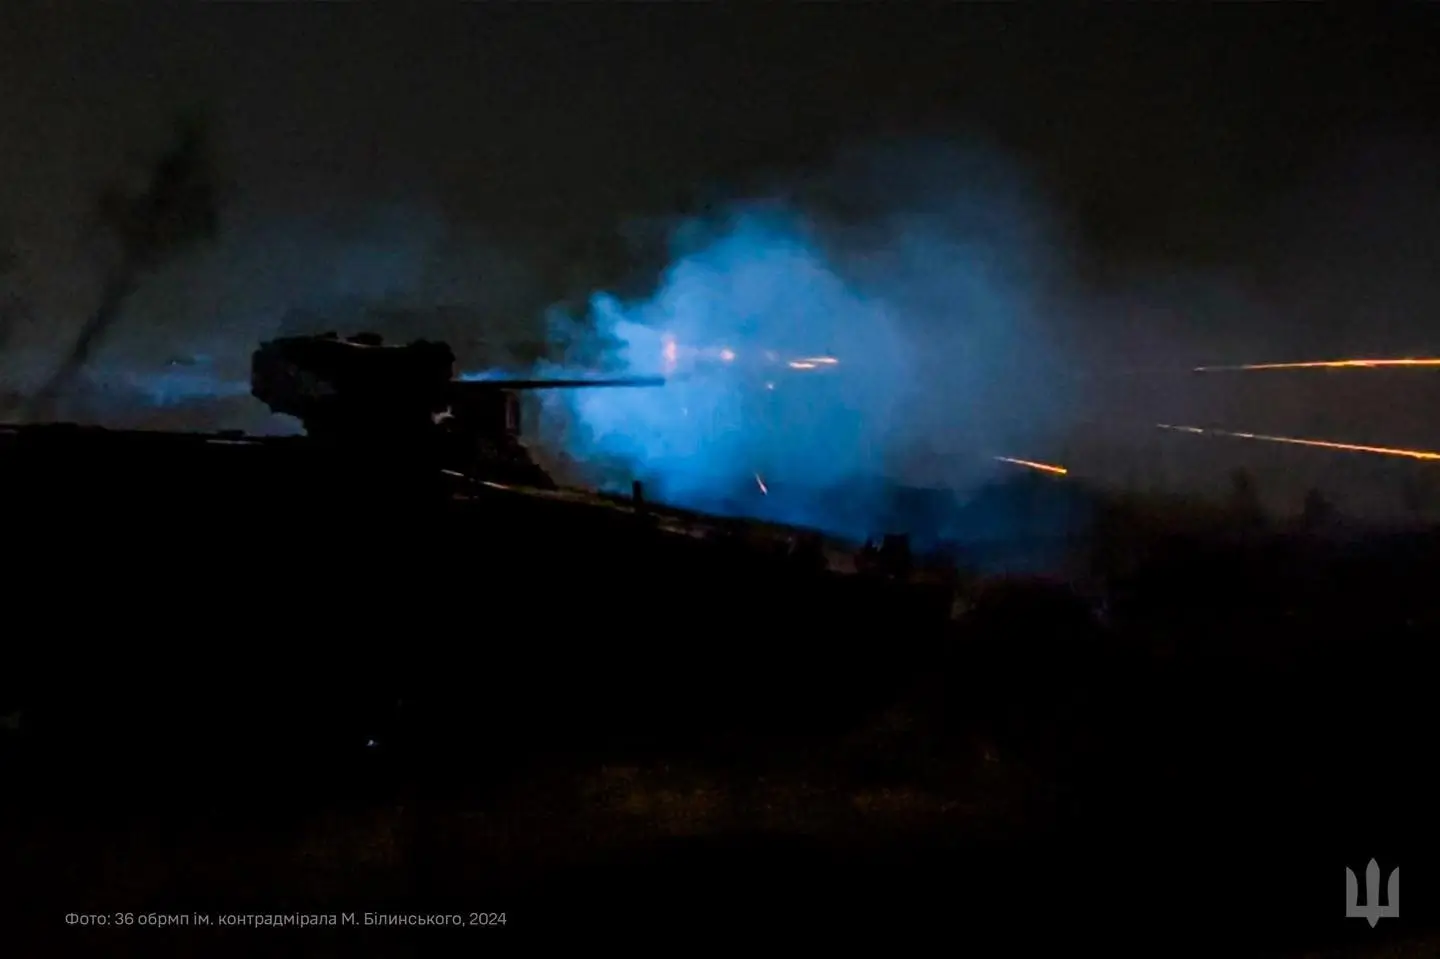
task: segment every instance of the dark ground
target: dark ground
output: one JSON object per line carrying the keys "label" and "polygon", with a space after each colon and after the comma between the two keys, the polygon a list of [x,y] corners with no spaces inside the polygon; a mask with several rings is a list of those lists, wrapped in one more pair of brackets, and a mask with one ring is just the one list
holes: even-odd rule
{"label": "dark ground", "polygon": [[[1104,617],[1059,587],[1022,581],[970,589],[965,616],[949,624],[949,598],[798,571],[741,552],[662,540],[629,517],[500,497],[467,507],[400,509],[391,498],[338,495],[325,468],[303,473],[331,505],[320,511],[295,482],[262,494],[271,463],[104,455],[49,454],[42,473],[6,470],[8,501],[29,504],[13,531],[3,698],[24,712],[4,745],[3,898],[15,956],[96,948],[110,955],[411,953],[501,937],[676,946],[739,931],[757,943],[788,933],[900,944],[934,942],[980,956],[1087,947],[1152,955],[1433,955],[1440,951],[1433,761],[1437,544],[1433,537],[1330,539],[1255,531],[1206,536],[1137,532],[1108,554]],[[66,913],[504,912],[504,927],[459,929],[85,928],[65,924]],[[1343,915],[1341,873],[1374,859],[1404,872],[1404,909],[1375,928]]]}

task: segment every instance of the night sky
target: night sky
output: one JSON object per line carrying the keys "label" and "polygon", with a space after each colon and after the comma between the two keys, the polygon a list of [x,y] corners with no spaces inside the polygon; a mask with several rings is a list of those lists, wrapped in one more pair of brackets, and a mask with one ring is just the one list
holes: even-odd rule
{"label": "night sky", "polygon": [[[10,375],[53,362],[96,298],[97,270],[85,224],[102,184],[144,172],[182,108],[203,107],[213,119],[226,192],[219,259],[175,264],[138,294],[113,347],[138,364],[188,350],[248,355],[249,341],[274,332],[278,311],[323,305],[296,270],[354,270],[338,282],[354,299],[393,302],[395,290],[374,278],[387,236],[425,237],[421,279],[403,282],[408,305],[473,304],[487,344],[542,338],[544,307],[607,289],[645,290],[666,260],[651,224],[823,177],[847,151],[927,139],[1002,156],[1050,225],[1047,235],[1069,278],[1063,341],[1092,369],[1095,418],[1157,402],[1152,371],[1214,362],[1440,353],[1440,9],[1418,5],[1365,15],[1317,5],[1113,6],[1076,13],[1050,5],[823,5],[721,8],[704,4],[386,5],[270,3],[11,3],[0,4],[0,250],[9,251]],[[1328,413],[1315,407],[1314,385],[1242,400],[1187,381],[1177,391],[1206,393],[1206,415],[1227,425],[1386,443],[1440,442],[1427,420],[1439,391],[1413,378],[1393,388],[1366,384]],[[1074,432],[1047,455],[1078,455]],[[1133,371],[1108,381],[1103,371],[1119,363]]]}

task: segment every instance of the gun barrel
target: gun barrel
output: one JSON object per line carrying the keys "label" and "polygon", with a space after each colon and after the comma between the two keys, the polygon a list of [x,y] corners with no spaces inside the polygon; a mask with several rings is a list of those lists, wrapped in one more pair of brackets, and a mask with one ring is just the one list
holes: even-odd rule
{"label": "gun barrel", "polygon": [[622,377],[618,378],[527,379],[482,379],[459,381],[456,385],[474,389],[510,390],[514,391],[548,389],[644,387],[662,387],[668,382],[662,377]]}

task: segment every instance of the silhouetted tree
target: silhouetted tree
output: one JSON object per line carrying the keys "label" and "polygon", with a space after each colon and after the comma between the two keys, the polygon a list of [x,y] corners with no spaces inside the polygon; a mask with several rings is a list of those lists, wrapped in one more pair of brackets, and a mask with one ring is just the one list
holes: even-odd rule
{"label": "silhouetted tree", "polygon": [[178,120],[174,145],[156,161],[146,187],[135,195],[113,186],[102,191],[95,210],[98,225],[117,240],[118,256],[108,271],[98,306],[88,319],[59,367],[32,402],[31,416],[43,415],[79,374],[123,310],[126,303],[144,277],[172,257],[196,244],[212,238],[218,229],[219,193],[208,122],[202,114],[190,113]]}

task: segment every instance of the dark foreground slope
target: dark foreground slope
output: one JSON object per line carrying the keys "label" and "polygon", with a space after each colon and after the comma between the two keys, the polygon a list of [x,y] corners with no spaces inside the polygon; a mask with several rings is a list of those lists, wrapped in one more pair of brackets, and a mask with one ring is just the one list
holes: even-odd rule
{"label": "dark foreground slope", "polygon": [[[445,506],[346,481],[358,464],[303,460],[303,448],[154,450],[138,457],[132,440],[103,454],[94,443],[5,463],[17,518],[6,634],[6,697],[25,717],[8,739],[2,857],[23,877],[4,907],[48,946],[94,946],[112,954],[346,954],[444,948],[445,931],[365,928],[362,913],[506,913],[506,926],[451,933],[689,944],[734,930],[935,940],[984,956],[1045,946],[1159,954],[1296,955],[1414,943],[1435,953],[1433,731],[1435,543],[1425,538],[1324,544],[1304,538],[1154,539],[1117,567],[1104,620],[1062,590],[1034,583],[992,584],[970,593],[968,613],[950,625],[942,605],[883,584],[806,572],[739,548],[677,535],[624,511],[487,489]],[[66,927],[67,911],[357,914],[355,928],[130,930]],[[1373,858],[1404,873],[1403,915],[1375,927],[1343,915],[1341,873]]]}
{"label": "dark foreground slope", "polygon": [[[97,718],[116,737],[128,730],[161,748],[191,750],[196,736],[274,756],[284,741],[320,749],[399,733],[421,742],[458,723],[499,731],[518,726],[551,746],[574,744],[602,725],[608,734],[652,727],[657,713],[682,726],[731,710],[737,682],[752,722],[788,700],[802,672],[815,698],[851,699],[857,682],[874,683],[878,667],[826,656],[839,625],[875,630],[895,621],[882,594],[815,572],[791,572],[744,549],[697,538],[628,509],[591,499],[536,496],[487,485],[452,484],[457,493],[412,476],[384,458],[319,453],[304,441],[99,434],[31,434],[2,475],[7,502],[17,504],[14,533],[7,541],[15,566],[9,612],[27,632],[16,645],[11,683],[45,721],[37,733],[67,737],[68,748],[117,752],[76,725]],[[561,703],[572,717],[541,730]]]}

